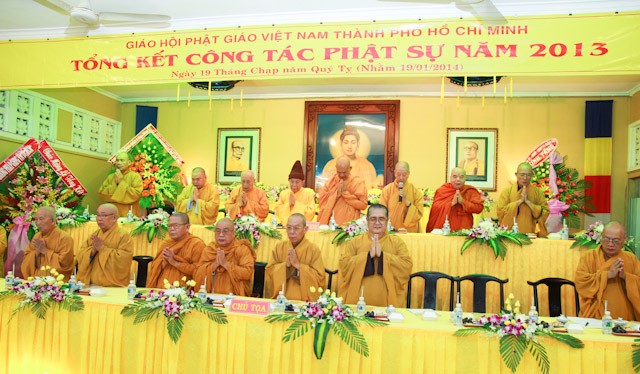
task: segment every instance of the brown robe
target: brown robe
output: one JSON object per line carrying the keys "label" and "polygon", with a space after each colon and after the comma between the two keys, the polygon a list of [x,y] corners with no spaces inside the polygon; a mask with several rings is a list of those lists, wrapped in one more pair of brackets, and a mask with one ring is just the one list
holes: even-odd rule
{"label": "brown robe", "polygon": [[[149,272],[146,284],[147,288],[164,288],[164,281],[165,279],[172,283],[180,280],[185,275],[189,280],[194,278],[194,275],[201,258],[202,253],[206,245],[202,239],[188,232],[181,240],[177,241],[170,238],[163,241],[158,247],[159,248],[155,258],[149,265]],[[174,259],[180,263],[176,267],[170,264],[162,257],[162,251],[166,248],[171,248],[174,252]],[[200,288],[198,283],[195,288]]]}
{"label": "brown robe", "polygon": [[361,211],[367,208],[367,190],[363,181],[360,177],[350,174],[344,182],[344,191],[339,196],[338,191],[341,180],[337,174],[321,189],[319,200],[320,210],[318,220],[321,224],[328,224],[333,213],[336,223],[341,226],[361,216]]}
{"label": "brown robe", "polygon": [[[266,196],[266,192],[263,190],[254,186],[249,192],[245,192],[242,190],[242,186],[238,186],[231,191],[230,195],[225,204],[226,212],[231,219],[235,219],[238,214],[247,215],[252,214],[256,216],[260,222],[263,222],[269,213],[269,202]],[[240,207],[241,201],[241,192],[247,195],[247,205]]]}
{"label": "brown robe", "polygon": [[[253,275],[256,258],[256,254],[249,241],[235,239],[232,243],[226,247],[219,246],[215,241],[209,244],[204,250],[194,278],[197,284],[203,284],[206,277],[207,292],[213,292],[223,294],[231,293],[241,296],[251,296],[251,282]],[[216,248],[224,250],[227,263],[227,269],[221,266],[214,269],[213,264],[217,257]],[[215,271],[215,278],[213,275]]]}
{"label": "brown robe", "polygon": [[[46,273],[41,270],[41,266],[49,266],[65,276],[65,280],[68,280],[74,269],[74,245],[73,238],[63,231],[56,227],[45,236],[41,232],[37,232],[31,242],[27,247],[23,261],[21,266],[21,270],[24,278],[31,276],[49,275],[48,270]],[[36,255],[33,239],[37,238],[41,238],[45,240],[46,250],[43,255]],[[36,257],[39,257],[39,265],[36,267]]]}
{"label": "brown robe", "polygon": [[[100,229],[90,235],[80,249],[77,256],[78,268],[77,279],[87,285],[92,284],[106,287],[117,286],[126,287],[129,283],[134,244],[129,232],[120,227],[116,222],[110,229],[104,232]],[[103,240],[103,245],[101,249],[92,260],[91,253],[93,247],[92,237],[94,234]]]}

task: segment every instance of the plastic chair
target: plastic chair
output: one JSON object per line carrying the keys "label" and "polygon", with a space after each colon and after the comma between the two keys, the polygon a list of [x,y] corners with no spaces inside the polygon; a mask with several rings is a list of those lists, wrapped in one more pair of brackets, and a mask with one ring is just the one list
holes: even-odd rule
{"label": "plastic chair", "polygon": [[146,283],[148,272],[148,267],[149,263],[154,259],[150,256],[134,256],[132,259],[138,263],[137,268],[139,269],[137,270],[136,287],[146,288]]}
{"label": "plastic chair", "polygon": [[325,268],[325,272],[327,273],[328,277],[327,289],[337,292],[337,290],[334,290],[332,287],[332,283],[333,275],[337,274],[338,272],[338,270],[330,270]]}
{"label": "plastic chair", "polygon": [[548,288],[548,304],[550,317],[555,317],[562,314],[562,303],[561,290],[562,286],[567,285],[573,287],[575,296],[576,315],[579,315],[580,308],[579,295],[575,286],[575,283],[569,280],[562,278],[544,278],[534,282],[528,280],[527,283],[533,287],[534,295],[534,302],[539,312],[538,285],[546,285]]}
{"label": "plastic chair", "polygon": [[448,279],[450,283],[449,300],[449,310],[453,310],[455,277],[439,272],[417,272],[410,275],[408,285],[407,301],[406,305],[407,309],[411,307],[412,279],[418,277],[424,279],[424,285],[423,308],[426,309],[436,309],[437,291],[437,282],[441,279]]}
{"label": "plastic chair", "polygon": [[457,286],[457,291],[461,293],[461,281],[471,281],[473,284],[473,313],[486,313],[486,286],[488,282],[495,282],[499,283],[500,291],[500,309],[504,309],[504,284],[508,283],[509,279],[508,278],[503,280],[493,276],[480,274],[473,274],[460,277],[455,279]]}
{"label": "plastic chair", "polygon": [[252,293],[252,297],[262,298],[264,291],[265,271],[267,264],[266,262],[255,262],[254,267],[254,275]]}

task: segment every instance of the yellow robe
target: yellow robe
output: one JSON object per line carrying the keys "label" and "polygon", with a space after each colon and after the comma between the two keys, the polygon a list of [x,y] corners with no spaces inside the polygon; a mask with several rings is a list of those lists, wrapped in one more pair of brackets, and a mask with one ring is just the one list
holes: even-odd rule
{"label": "yellow robe", "polygon": [[237,159],[233,157],[229,157],[226,159],[225,170],[225,171],[236,172],[241,172],[249,169],[249,168],[248,164],[240,159]]}
{"label": "yellow robe", "polygon": [[[499,225],[506,226],[510,229],[513,225],[515,217],[520,233],[537,233],[539,237],[547,237],[547,232],[545,223],[549,214],[549,210],[546,197],[542,191],[536,187],[530,184],[527,187],[527,198],[534,206],[533,210],[528,207],[525,203],[519,204],[519,200],[521,195],[517,183],[515,183],[503,190],[497,203],[497,213],[499,221]],[[536,230],[536,223],[539,228]]]}
{"label": "yellow robe", "polygon": [[[235,239],[229,246],[225,247],[218,246],[215,241],[209,244],[204,250],[200,262],[196,271],[194,279],[199,285],[204,283],[206,277],[206,282],[207,292],[213,292],[221,294],[233,293],[234,295],[245,296],[251,296],[251,281],[253,276],[256,257],[255,251],[247,240],[239,240]],[[221,266],[214,269],[213,264],[217,257],[216,248],[224,250],[227,263],[227,269]]]}
{"label": "yellow robe", "polygon": [[7,248],[7,234],[4,228],[5,227],[0,226],[0,260],[2,261],[0,265],[0,276],[4,276],[4,271],[5,255]]}
{"label": "yellow robe", "polygon": [[[100,229],[90,235],[80,249],[77,256],[78,268],[77,279],[87,285],[92,284],[107,287],[117,286],[126,287],[129,283],[134,244],[129,232],[120,227],[116,222],[110,229],[104,232]],[[103,240],[103,248],[91,259],[92,241],[91,236],[96,235]]]}
{"label": "yellow robe", "polygon": [[[403,228],[410,232],[414,233],[419,231],[419,224],[424,212],[424,200],[422,192],[411,183],[407,182],[403,184],[404,197],[402,202],[399,201],[399,191],[398,184],[394,181],[383,188],[380,200],[380,204],[385,205],[389,210],[389,216],[391,224],[395,229]],[[409,201],[409,206],[406,205]]]}
{"label": "yellow robe", "polygon": [[301,188],[298,192],[294,194],[295,200],[295,205],[290,207],[289,199],[292,192],[290,189],[286,189],[280,192],[278,200],[275,205],[275,212],[279,223],[285,226],[290,216],[295,213],[299,213],[304,215],[307,221],[313,221],[315,217],[316,213],[315,192],[309,188]]}
{"label": "yellow robe", "polygon": [[[620,251],[618,255],[606,260],[600,246],[595,249],[588,251],[582,255],[576,271],[575,280],[576,287],[580,297],[580,316],[600,319],[604,314],[604,301],[608,300],[607,307],[613,319],[622,318],[629,321],[640,321],[640,263],[632,252]],[[617,276],[608,280],[607,273],[617,258],[622,258],[624,262],[624,269],[626,281]]]}
{"label": "yellow robe", "polygon": [[465,159],[459,162],[458,167],[463,168],[467,176],[485,176],[485,165],[484,161],[476,159],[469,162]]}
{"label": "yellow robe", "polygon": [[138,173],[127,170],[124,174],[119,184],[115,184],[115,174],[110,174],[104,181],[99,190],[99,194],[103,201],[114,204],[118,209],[118,213],[120,217],[126,217],[130,207],[134,216],[141,216],[142,209],[139,205],[139,201],[142,195],[143,185],[142,179]]}
{"label": "yellow robe", "polygon": [[[364,180],[366,190],[375,188],[379,188],[377,180],[377,176],[375,168],[371,162],[366,158],[358,156],[355,160],[349,160],[352,168],[350,172],[353,175],[358,176]],[[336,159],[332,159],[323,167],[322,177],[326,178],[327,184],[336,174]]]}
{"label": "yellow robe", "polygon": [[206,183],[199,191],[199,199],[194,204],[191,200],[194,188],[194,185],[190,185],[183,189],[183,190],[177,199],[175,211],[187,214],[191,224],[213,225],[217,219],[219,210],[220,200],[219,194],[217,188],[210,183]]}
{"label": "yellow robe", "polygon": [[240,205],[242,201],[240,196],[242,191],[242,186],[238,186],[232,190],[229,197],[226,202],[225,207],[227,214],[231,219],[235,219],[238,214],[246,215],[253,214],[258,218],[260,222],[263,222],[269,213],[269,202],[266,196],[266,192],[263,190],[254,186],[249,192],[244,192],[247,197],[247,204],[241,208]]}
{"label": "yellow robe", "polygon": [[44,275],[49,275],[49,273],[44,274],[40,269],[43,266],[49,266],[56,269],[59,273],[65,275],[66,281],[73,272],[74,264],[74,244],[73,239],[70,235],[56,227],[55,226],[49,234],[43,236],[41,232],[36,233],[33,239],[40,238],[45,239],[46,249],[45,254],[39,255],[40,259],[39,264],[36,268],[36,256],[35,247],[32,241],[27,247],[23,261],[21,266],[21,270],[24,278],[31,276]]}
{"label": "yellow robe", "polygon": [[[379,241],[382,248],[382,257],[370,260],[369,252],[373,242],[369,235],[366,233],[345,243],[339,263],[339,271],[341,278],[341,283],[339,290],[344,302],[348,304],[356,304],[363,288],[365,300],[368,305],[381,306],[393,305],[400,307],[405,306],[408,280],[412,269],[412,261],[404,241],[395,235],[384,235]],[[365,276],[365,272],[368,262],[373,264],[374,274]],[[382,266],[380,266],[380,260],[382,260]]]}
{"label": "yellow robe", "polygon": [[[202,239],[188,232],[181,240],[175,241],[170,238],[163,241],[158,247],[159,248],[155,258],[149,265],[149,272],[146,284],[147,288],[164,288],[164,279],[166,279],[171,283],[185,276],[189,279],[193,279],[203,251],[206,245]],[[177,267],[170,264],[163,258],[162,251],[166,248],[171,248],[174,252],[174,258],[180,263]],[[198,283],[195,288],[198,289],[200,285]]]}
{"label": "yellow robe", "polygon": [[328,224],[333,213],[336,223],[341,226],[361,216],[361,211],[367,208],[367,191],[363,180],[359,177],[350,174],[348,178],[344,181],[344,191],[339,196],[338,191],[341,180],[337,174],[321,189],[319,200],[319,210],[318,221],[322,224]]}
{"label": "yellow robe", "polygon": [[316,288],[320,287],[324,288],[326,283],[325,276],[325,268],[322,259],[321,252],[317,245],[305,238],[294,248],[300,263],[299,275],[294,266],[287,267],[288,249],[294,247],[289,240],[284,240],[278,243],[272,252],[270,260],[266,268],[266,284],[269,289],[269,293],[264,293],[275,299],[285,282],[285,296],[291,300],[314,300],[316,295],[312,295],[310,291],[311,286]]}

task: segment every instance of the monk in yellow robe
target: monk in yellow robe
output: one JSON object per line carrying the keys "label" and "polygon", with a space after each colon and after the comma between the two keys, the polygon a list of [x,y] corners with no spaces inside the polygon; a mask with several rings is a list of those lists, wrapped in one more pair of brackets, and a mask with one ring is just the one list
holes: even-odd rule
{"label": "monk in yellow robe", "polygon": [[99,194],[103,201],[114,204],[118,209],[118,215],[122,217],[126,216],[130,209],[135,216],[141,216],[142,212],[138,202],[142,196],[143,186],[142,179],[138,173],[130,170],[131,161],[127,153],[122,152],[117,154],[115,161],[116,170],[105,179],[99,190]]}
{"label": "monk in yellow robe", "polygon": [[322,188],[319,199],[320,210],[318,220],[322,224],[328,224],[332,214],[337,224],[341,226],[361,216],[361,211],[367,208],[367,192],[363,180],[359,177],[350,174],[351,168],[349,159],[345,157],[340,157],[337,162],[336,167],[337,174]]}
{"label": "monk in yellow robe", "polygon": [[283,224],[287,222],[290,216],[294,213],[298,213],[303,214],[308,221],[312,221],[315,217],[316,213],[315,194],[314,190],[303,187],[304,173],[300,161],[296,161],[293,166],[289,176],[289,189],[281,190],[278,200],[275,205],[275,211],[278,222]]}
{"label": "monk in yellow robe", "polygon": [[285,296],[291,300],[312,300],[312,295],[310,291],[311,286],[317,288],[325,286],[325,269],[322,259],[321,252],[317,245],[304,238],[307,231],[305,216],[299,213],[295,213],[289,217],[286,228],[288,239],[278,243],[272,252],[270,260],[266,268],[266,283],[270,289],[271,298],[275,299],[280,291],[284,288]]}
{"label": "monk in yellow robe", "polygon": [[444,184],[436,190],[434,197],[434,201],[430,211],[429,220],[427,225],[426,232],[430,232],[437,228],[442,228],[446,219],[448,219],[452,231],[472,228],[474,221],[473,214],[481,213],[484,208],[482,196],[474,186],[465,185],[466,178],[466,174],[464,169],[456,167],[452,169],[449,183]]}
{"label": "monk in yellow robe", "polygon": [[521,233],[535,233],[540,237],[547,237],[547,232],[545,223],[549,214],[549,210],[546,197],[542,191],[530,183],[533,172],[531,165],[526,162],[519,165],[515,174],[517,179],[517,183],[510,186],[503,190],[497,203],[497,213],[499,221],[499,225],[506,226],[511,229],[515,220]]}
{"label": "monk in yellow robe", "polygon": [[238,214],[245,215],[253,214],[262,223],[269,213],[269,202],[266,196],[266,192],[259,188],[255,187],[255,180],[254,173],[250,170],[242,171],[241,180],[241,185],[232,190],[229,197],[226,202],[225,206],[227,215],[235,220]]}
{"label": "monk in yellow robe", "polygon": [[65,276],[65,280],[68,280],[73,271],[74,265],[74,245],[73,238],[63,231],[58,228],[55,216],[56,212],[54,208],[50,207],[40,207],[34,217],[38,231],[34,236],[27,248],[22,262],[21,269],[24,278],[41,275],[49,275],[49,272],[44,273],[41,269],[42,266],[49,266]]}
{"label": "monk in yellow robe", "polygon": [[380,203],[388,208],[392,227],[397,230],[403,230],[414,233],[419,231],[419,224],[424,212],[424,200],[422,192],[416,187],[408,181],[410,170],[409,164],[405,162],[398,162],[395,167],[394,172],[395,180],[383,188],[381,196]]}
{"label": "monk in yellow robe", "polygon": [[207,291],[222,294],[233,293],[234,295],[251,296],[251,281],[253,276],[256,257],[255,251],[248,240],[239,240],[235,238],[234,224],[232,220],[225,218],[215,224],[215,241],[211,243],[205,248],[195,274],[195,281],[199,284],[206,284]]}
{"label": "monk in yellow robe", "polygon": [[5,227],[0,226],[0,258],[1,262],[0,269],[0,275],[4,277],[4,271],[5,255],[7,248],[7,234],[4,228]]}
{"label": "monk in yellow robe", "polygon": [[412,268],[412,261],[406,245],[402,239],[394,235],[387,235],[388,210],[384,205],[372,204],[367,212],[368,232],[347,242],[344,246],[339,263],[339,272],[341,276],[341,284],[339,290],[344,302],[348,304],[356,304],[360,295],[364,293],[365,300],[368,305],[381,306],[386,306],[390,305],[401,306],[405,304],[408,281]]}
{"label": "monk in yellow robe", "polygon": [[211,184],[207,182],[207,177],[204,169],[200,167],[195,167],[192,172],[192,184],[183,189],[176,202],[175,211],[185,213],[189,216],[189,222],[194,224],[209,225],[214,224],[217,219],[219,210],[220,198],[217,188]]}
{"label": "monk in yellow robe", "polygon": [[[366,158],[357,155],[359,149],[360,139],[360,134],[356,128],[352,126],[345,126],[340,136],[340,144],[343,156],[347,157],[350,161],[351,169],[352,174],[359,177],[364,181],[366,189],[379,188],[376,171],[374,165]],[[336,173],[336,169],[337,159],[335,158],[325,163],[321,178],[328,183]]]}
{"label": "monk in yellow robe", "polygon": [[189,279],[194,279],[196,269],[199,263],[204,249],[206,245],[202,239],[193,235],[189,231],[190,225],[189,216],[183,213],[175,212],[169,217],[168,228],[169,238],[165,240],[159,245],[159,249],[156,256],[149,266],[149,272],[146,284],[147,288],[163,288],[165,279],[172,283],[180,280],[185,276]]}
{"label": "monk in yellow robe", "polygon": [[621,250],[627,239],[625,227],[614,221],[606,225],[602,233],[600,246],[583,254],[576,270],[575,280],[576,288],[580,297],[580,316],[600,319],[604,314],[604,302],[607,301],[607,308],[614,319],[621,318],[628,321],[640,321],[640,263],[634,253]]}
{"label": "monk in yellow robe", "polygon": [[96,221],[99,228],[85,242],[80,249],[77,256],[78,268],[77,279],[83,283],[108,287],[117,286],[126,287],[129,283],[134,244],[129,232],[119,227],[117,221],[118,209],[112,204],[107,203],[99,206],[97,210]]}

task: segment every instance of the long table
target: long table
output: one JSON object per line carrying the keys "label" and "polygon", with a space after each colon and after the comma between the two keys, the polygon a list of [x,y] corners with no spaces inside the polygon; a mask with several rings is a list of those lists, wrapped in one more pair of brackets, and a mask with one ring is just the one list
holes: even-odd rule
{"label": "long table", "polygon": [[[557,277],[573,280],[580,255],[584,250],[570,248],[572,241],[541,239],[534,239],[531,245],[521,246],[507,244],[508,251],[505,260],[495,258],[491,249],[487,246],[474,245],[463,254],[459,253],[464,237],[447,237],[429,234],[398,234],[406,243],[413,261],[413,272],[424,271],[436,271],[455,276],[461,276],[469,274],[489,274],[503,279],[508,278],[509,282],[505,287],[506,296],[511,292],[528,309],[534,291],[526,282],[548,277]],[[341,247],[330,243],[335,233],[314,232],[309,231],[306,236],[321,249],[325,267],[329,269],[338,269]],[[162,240],[154,239],[151,244],[147,242],[146,235],[134,237],[135,244],[134,255],[146,255],[155,256]],[[85,225],[67,230],[74,239],[76,250],[98,228],[94,221]],[[257,261],[267,262],[278,240],[267,237],[263,237],[257,250]],[[491,312],[497,312],[500,304],[498,289],[496,284],[488,284],[487,309]],[[566,315],[576,315],[573,289],[564,286],[563,295],[563,303]],[[448,309],[449,301],[449,290],[446,282],[438,282],[438,292],[437,309]],[[472,311],[472,285],[465,281],[460,292],[464,311]],[[202,225],[191,225],[191,233],[200,237],[207,243],[213,241],[213,232]],[[419,307],[421,303],[423,284],[421,280],[413,280],[412,307]],[[548,315],[546,287],[541,287],[539,291],[541,315]],[[339,274],[333,277],[334,291],[339,283]],[[125,229],[133,230],[135,224],[124,224]],[[135,261],[131,271],[136,271]],[[282,231],[283,237],[287,234]]]}
{"label": "long table", "polygon": [[[134,325],[132,317],[122,317],[120,312],[127,301],[125,289],[109,288],[105,297],[83,297],[85,307],[83,311],[71,312],[50,309],[42,321],[26,310],[11,317],[12,310],[17,306],[17,300],[11,298],[0,302],[0,374],[29,373],[193,373],[208,372],[231,373],[462,373],[511,373],[500,358],[498,339],[478,335],[466,337],[453,337],[456,328],[448,320],[447,313],[443,312],[437,321],[426,321],[407,310],[400,310],[406,321],[383,327],[359,327],[369,345],[370,357],[364,358],[350,349],[334,334],[329,334],[323,360],[316,360],[312,350],[313,331],[292,342],[281,343],[286,323],[267,324],[261,316],[234,314],[225,309],[229,322],[225,325],[218,325],[199,313],[193,312],[187,316],[181,338],[175,345],[166,333],[166,321],[163,317]],[[553,373],[631,373],[632,338],[601,335],[599,330],[587,329],[583,335],[577,335],[585,344],[585,349],[572,349],[551,339],[544,340]],[[517,373],[538,373],[538,368],[530,353],[526,352]]]}

